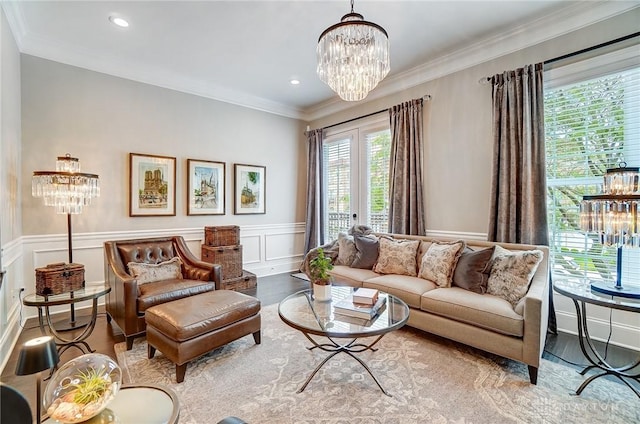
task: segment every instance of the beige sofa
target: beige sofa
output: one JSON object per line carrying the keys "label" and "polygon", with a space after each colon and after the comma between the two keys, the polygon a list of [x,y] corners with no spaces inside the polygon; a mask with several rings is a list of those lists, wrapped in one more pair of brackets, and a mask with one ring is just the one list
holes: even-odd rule
{"label": "beige sofa", "polygon": [[[536,384],[539,365],[545,342],[547,328],[549,288],[548,248],[543,246],[497,243],[474,240],[464,240],[467,246],[477,251],[498,244],[509,251],[541,250],[544,256],[532,279],[527,293],[514,308],[504,299],[488,294],[480,294],[457,287],[441,288],[429,280],[403,275],[379,274],[369,269],[359,269],[337,264],[332,271],[335,284],[378,289],[398,297],[405,301],[410,308],[408,325],[489,352],[527,364],[531,383]],[[432,241],[448,241],[452,240],[394,234],[390,236],[396,239],[420,240],[417,265]]]}

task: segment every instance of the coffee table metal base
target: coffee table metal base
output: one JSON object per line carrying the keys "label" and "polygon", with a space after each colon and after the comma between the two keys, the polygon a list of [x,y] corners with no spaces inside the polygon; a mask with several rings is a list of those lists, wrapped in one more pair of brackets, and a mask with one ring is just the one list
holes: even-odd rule
{"label": "coffee table metal base", "polygon": [[354,354],[370,350],[374,352],[378,350],[372,347],[377,344],[385,334],[380,335],[371,344],[357,343],[358,339],[353,339],[349,342],[345,344],[340,344],[330,337],[326,338],[332,343],[318,343],[307,333],[303,332],[304,336],[314,345],[306,349],[311,350],[318,348],[331,354],[322,360],[309,376],[297,392],[298,393],[303,392],[309,383],[317,373],[331,358],[340,353],[345,353],[360,363],[373,379],[384,394],[390,397],[393,397],[382,386],[380,382],[373,373],[366,363]]}

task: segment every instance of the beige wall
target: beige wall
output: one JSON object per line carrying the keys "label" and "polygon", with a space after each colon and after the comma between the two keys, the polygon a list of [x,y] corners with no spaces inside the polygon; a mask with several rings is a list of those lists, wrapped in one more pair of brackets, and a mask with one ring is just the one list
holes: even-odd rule
{"label": "beige wall", "polygon": [[[65,217],[42,205],[42,200],[31,197],[31,173],[35,170],[55,170],[55,157],[69,153],[81,160],[82,171],[100,174],[101,196],[80,215],[73,217],[74,233],[174,228],[192,228],[223,224],[252,225],[304,222],[304,189],[306,153],[302,142],[304,127],[300,121],[82,69],[30,56],[22,55],[22,163],[23,235],[62,233],[66,231]],[[175,217],[128,217],[128,156],[130,152],[177,157],[177,204]],[[226,216],[186,216],[186,162],[188,158],[226,162]],[[266,165],[266,214],[237,216],[233,214],[233,163]]]}
{"label": "beige wall", "polygon": [[488,227],[492,161],[491,108],[491,85],[480,85],[478,79],[528,64],[539,62],[605,42],[637,31],[640,20],[640,8],[572,33],[432,81],[371,102],[356,105],[350,109],[310,122],[311,128],[318,128],[385,108],[427,94],[432,95],[432,100],[425,103],[424,185],[425,189],[426,222],[427,231],[449,231],[479,233],[486,234]]}
{"label": "beige wall", "polygon": [[0,241],[3,245],[21,236],[21,223],[20,202],[21,194],[18,189],[20,178],[20,140],[21,136],[20,97],[20,55],[3,10],[0,9],[0,38],[1,42],[0,51],[0,95],[1,99],[0,112],[0,135],[1,139],[0,162],[0,178],[1,188],[0,201],[2,206],[1,218]]}

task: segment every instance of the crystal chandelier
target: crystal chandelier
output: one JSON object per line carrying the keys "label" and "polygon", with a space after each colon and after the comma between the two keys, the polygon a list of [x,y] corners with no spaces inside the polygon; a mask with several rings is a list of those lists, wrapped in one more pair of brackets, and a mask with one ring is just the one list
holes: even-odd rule
{"label": "crystal chandelier", "polygon": [[598,282],[592,282],[591,287],[593,291],[610,295],[631,298],[640,298],[640,290],[636,288],[623,287],[621,278],[622,270],[622,247],[629,247],[640,248],[640,168],[628,168],[623,161],[619,168],[608,169],[604,177],[603,193],[598,195],[584,195],[580,207],[580,227],[584,231],[598,234],[602,245],[609,246],[617,246],[617,277],[614,285]]}
{"label": "crystal chandelier", "polygon": [[32,196],[37,197],[43,197],[45,206],[54,206],[57,214],[81,214],[83,206],[91,204],[91,200],[100,194],[98,175],[80,172],[80,164],[79,159],[67,155],[56,159],[56,171],[34,171],[32,181]]}
{"label": "crystal chandelier", "polygon": [[319,38],[317,49],[317,72],[321,80],[327,84],[345,101],[358,101],[364,99],[367,95],[388,73],[390,68],[388,35],[384,28],[374,23],[366,21],[362,15],[354,12],[354,1],[351,0],[351,12],[343,16],[340,22],[326,29]]}

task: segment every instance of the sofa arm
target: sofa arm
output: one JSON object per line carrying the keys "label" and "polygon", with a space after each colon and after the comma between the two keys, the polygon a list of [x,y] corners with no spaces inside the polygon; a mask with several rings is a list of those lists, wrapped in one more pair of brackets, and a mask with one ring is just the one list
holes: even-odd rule
{"label": "sofa arm", "polygon": [[549,289],[548,250],[544,251],[545,256],[534,276],[532,280],[528,291],[524,299],[524,309],[523,314],[524,318],[523,357],[523,361],[528,364],[538,366],[541,357],[545,346],[548,324],[549,306]]}
{"label": "sofa arm", "polygon": [[120,258],[114,255],[117,255],[115,246],[107,241],[105,244],[105,283],[111,287],[111,291],[108,293],[106,301],[106,309],[110,316],[115,319],[118,324],[125,333],[137,332],[138,325],[137,320],[137,300],[139,293],[137,281],[124,271]]}

